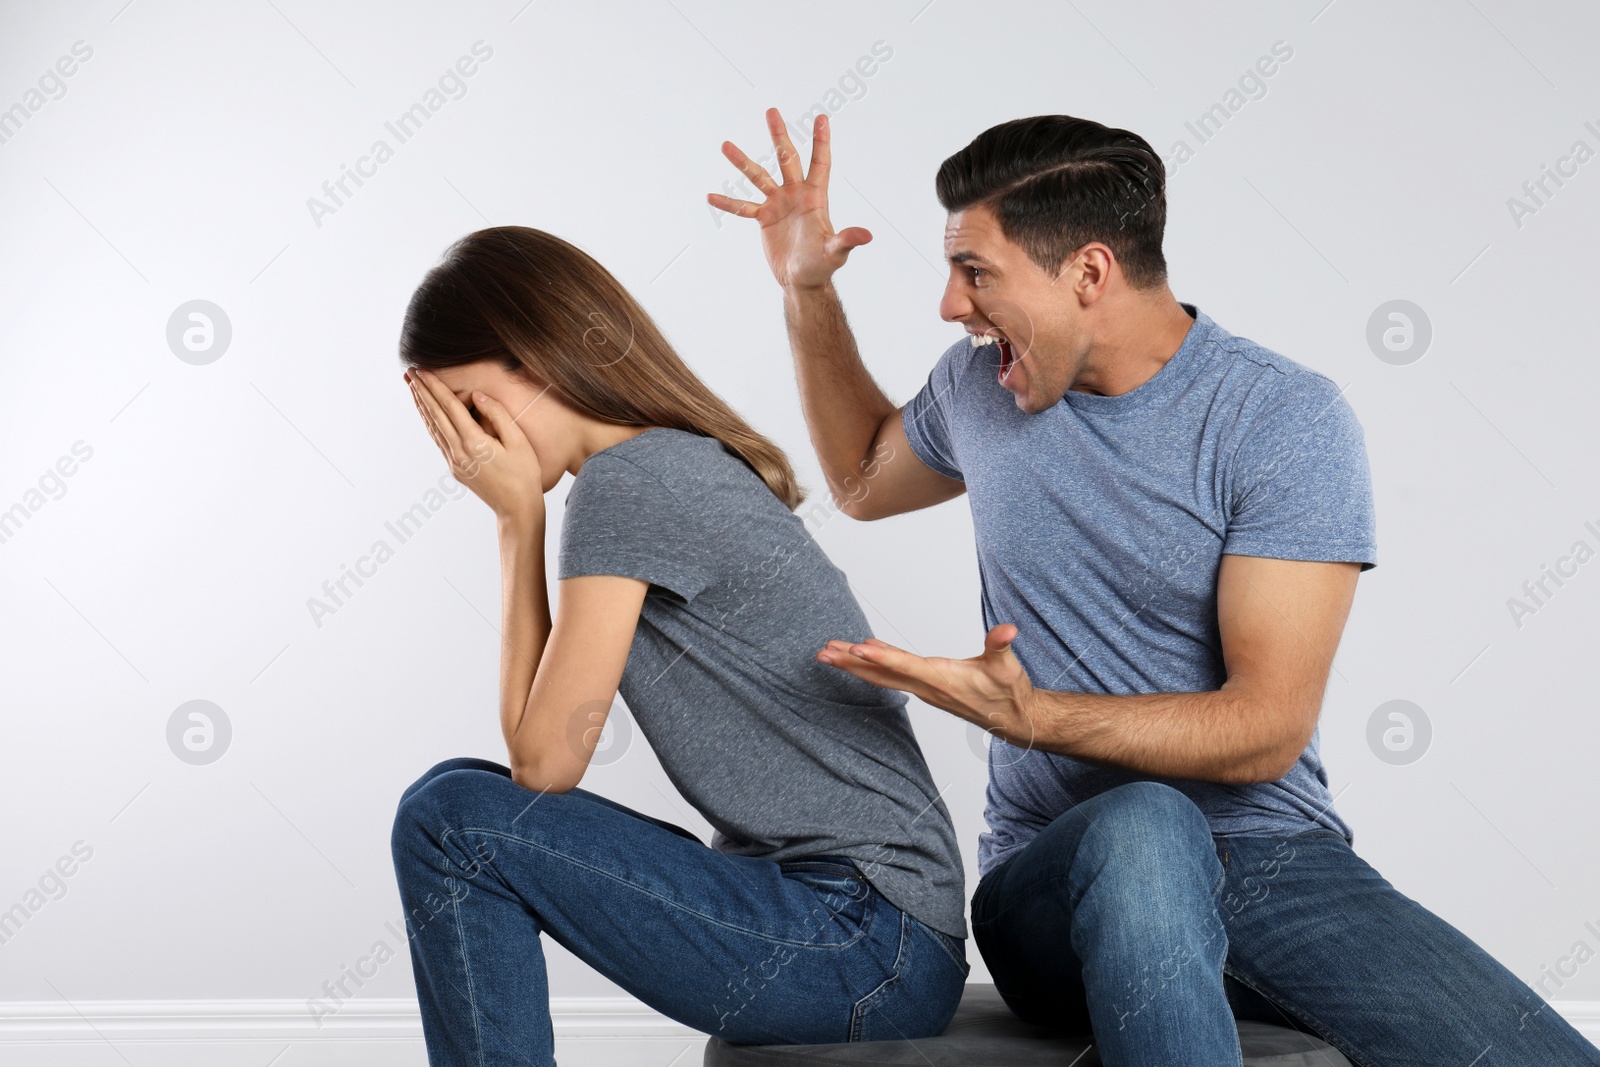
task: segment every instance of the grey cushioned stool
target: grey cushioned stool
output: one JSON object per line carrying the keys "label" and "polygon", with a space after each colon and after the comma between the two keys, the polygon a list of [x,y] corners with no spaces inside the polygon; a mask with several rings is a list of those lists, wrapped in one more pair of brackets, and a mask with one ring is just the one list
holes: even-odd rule
{"label": "grey cushioned stool", "polygon": [[[940,1036],[909,1041],[882,1041],[804,1045],[732,1045],[712,1037],[706,1044],[703,1067],[807,1067],[811,1065],[877,1065],[887,1067],[1097,1067],[1102,1063],[1097,1052],[1090,1049],[1091,1038],[1026,1024],[1013,1016],[991,984],[969,984],[952,1022]],[[1238,1025],[1245,1067],[1352,1067],[1341,1053],[1316,1037],[1291,1028],[1241,1020]]]}

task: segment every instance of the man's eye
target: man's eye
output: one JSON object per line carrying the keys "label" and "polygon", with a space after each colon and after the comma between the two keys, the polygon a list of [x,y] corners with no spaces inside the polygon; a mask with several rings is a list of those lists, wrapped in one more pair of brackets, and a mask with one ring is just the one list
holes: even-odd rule
{"label": "man's eye", "polygon": [[973,281],[977,281],[981,275],[985,275],[988,273],[981,268],[972,267],[968,269],[970,270]]}

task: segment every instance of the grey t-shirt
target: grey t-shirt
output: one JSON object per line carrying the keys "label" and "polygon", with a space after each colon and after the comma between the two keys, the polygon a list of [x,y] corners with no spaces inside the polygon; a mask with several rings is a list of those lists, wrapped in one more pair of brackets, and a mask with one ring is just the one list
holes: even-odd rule
{"label": "grey t-shirt", "polygon": [[619,690],[673,784],[714,827],[712,848],[779,861],[821,853],[848,856],[888,901],[931,927],[956,937],[966,937],[964,876],[955,831],[911,729],[904,694],[873,685],[814,658],[830,638],[859,641],[873,635],[843,573],[753,470],[714,438],[659,426],[591,455],[582,465],[568,495],[560,540],[559,578],[611,573],[650,582]]}
{"label": "grey t-shirt", "polygon": [[[1362,427],[1340,389],[1330,378],[1219,326],[1192,304],[1182,305],[1195,320],[1174,356],[1153,377],[1127,393],[1111,396],[1071,391],[1044,413],[1024,414],[996,378],[996,350],[959,341],[940,357],[923,389],[904,407],[902,419],[911,449],[931,468],[966,483],[974,527],[985,625],[1012,623],[1020,628],[1012,648],[1036,687],[1048,690],[1116,694],[1214,691],[1227,679],[1215,603],[1221,554],[1360,563],[1362,572],[1376,565],[1374,509]],[[1296,832],[1322,826],[1354,838],[1334,808],[1316,732],[1288,774],[1275,782],[1246,785],[1154,778],[999,741],[990,744],[985,834],[979,840],[979,872],[986,875],[1064,811],[1102,791],[1132,780],[1166,781],[1194,800],[1216,835]]]}

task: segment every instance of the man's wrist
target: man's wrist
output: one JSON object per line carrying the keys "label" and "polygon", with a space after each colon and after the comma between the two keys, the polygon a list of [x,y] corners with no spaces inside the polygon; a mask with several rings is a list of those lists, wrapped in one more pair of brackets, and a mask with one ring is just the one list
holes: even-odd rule
{"label": "man's wrist", "polygon": [[786,302],[799,302],[827,294],[833,288],[831,274],[828,279],[817,285],[801,285],[794,283],[783,283],[781,286]]}
{"label": "man's wrist", "polygon": [[[1046,693],[1031,686],[1026,693],[1018,698],[1010,733],[1017,735],[1017,740],[1011,743],[1024,747],[1040,747],[1044,744],[1055,739],[1046,737],[1046,721],[1053,718],[1044,706]],[[1061,714],[1058,708],[1056,716]],[[1060,731],[1050,730],[1055,733]]]}

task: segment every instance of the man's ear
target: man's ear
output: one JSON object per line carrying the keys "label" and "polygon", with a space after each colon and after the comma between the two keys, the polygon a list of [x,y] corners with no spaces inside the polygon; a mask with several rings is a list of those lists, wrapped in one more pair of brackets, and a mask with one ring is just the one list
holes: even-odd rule
{"label": "man's ear", "polygon": [[1074,251],[1062,267],[1060,278],[1073,277],[1072,267],[1077,266],[1079,271],[1079,284],[1090,290],[1103,291],[1109,282],[1112,271],[1120,268],[1111,249],[1101,242],[1091,241]]}

